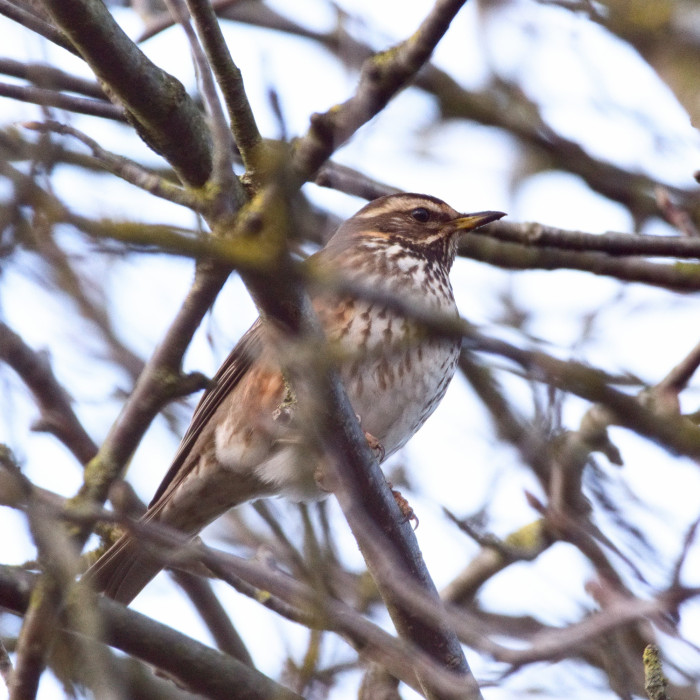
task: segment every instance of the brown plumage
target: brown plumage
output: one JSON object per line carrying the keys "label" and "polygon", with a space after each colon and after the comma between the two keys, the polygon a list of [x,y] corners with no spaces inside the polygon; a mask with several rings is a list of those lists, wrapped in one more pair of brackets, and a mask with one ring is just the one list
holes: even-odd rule
{"label": "brown plumage", "polygon": [[[229,508],[249,500],[279,494],[301,501],[322,496],[314,477],[319,462],[307,450],[291,409],[287,407],[288,392],[272,343],[266,341],[267,328],[258,320],[237,344],[202,397],[171,466],[143,518],[148,521],[159,521],[192,536]],[[454,373],[459,351],[458,341],[422,337],[410,322],[377,302],[327,295],[312,300],[329,343],[336,343],[349,358],[338,370],[364,430],[381,444],[385,458],[403,446],[436,408]],[[399,194],[375,199],[343,224],[314,259],[315,263],[347,280],[437,313],[457,314],[448,275],[455,256],[458,235],[500,218],[500,211],[462,215],[437,198],[415,194]],[[84,576],[97,590],[128,604],[162,567],[127,533]]]}

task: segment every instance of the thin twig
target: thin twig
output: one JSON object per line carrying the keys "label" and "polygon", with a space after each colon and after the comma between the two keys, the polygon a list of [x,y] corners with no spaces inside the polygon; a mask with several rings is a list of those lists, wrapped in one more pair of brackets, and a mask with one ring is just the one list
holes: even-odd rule
{"label": "thin twig", "polygon": [[108,101],[104,92],[98,83],[65,72],[50,65],[42,63],[32,63],[5,58],[0,58],[0,73],[27,80],[40,87],[68,91],[99,100]]}
{"label": "thin twig", "polygon": [[681,584],[680,580],[683,567],[686,561],[692,546],[695,542],[698,530],[700,527],[700,516],[689,526],[683,539],[683,546],[681,551],[673,568],[670,587],[673,588],[680,588]]}
{"label": "thin twig", "polygon": [[97,447],[72,409],[70,397],[57,380],[46,356],[33,350],[15,333],[5,324],[0,321],[0,359],[13,368],[32,392],[40,409],[42,417],[41,428],[55,435],[70,449],[81,464],[87,463],[96,453]]}
{"label": "thin twig", "polygon": [[700,263],[687,263],[683,265],[653,263],[632,255],[621,257],[595,251],[581,251],[550,247],[540,247],[498,240],[489,237],[471,234],[462,238],[459,248],[460,255],[507,269],[518,270],[542,269],[547,270],[572,269],[615,278],[621,281],[642,283],[676,291],[695,291],[700,289]]}
{"label": "thin twig", "polygon": [[189,208],[196,212],[200,210],[203,200],[190,190],[186,189],[148,171],[134,161],[122,156],[103,149],[97,142],[84,133],[68,125],[52,120],[46,120],[41,122],[28,122],[23,124],[24,128],[41,133],[55,133],[73,137],[88,147],[92,152],[94,157],[110,172],[145,191],[158,197]]}
{"label": "thin twig", "polygon": [[57,28],[40,17],[30,12],[7,0],[0,0],[0,13],[37,34],[49,40],[65,49],[75,55],[79,56],[77,49],[73,46],[68,38]]}
{"label": "thin twig", "polygon": [[121,108],[106,101],[86,98],[58,92],[54,90],[35,87],[22,86],[14,84],[0,83],[0,96],[42,106],[54,107],[72,112],[110,119],[116,121],[125,122],[126,118]]}
{"label": "thin twig", "polygon": [[215,594],[208,580],[185,571],[173,571],[173,575],[177,583],[187,594],[215,641],[218,648],[251,668],[255,667],[251,656],[243,641],[231,621],[227,612]]}
{"label": "thin twig", "polygon": [[663,393],[670,392],[677,395],[685,389],[700,365],[700,341],[685,357],[684,359],[669,372],[663,380],[656,385],[655,390]]}
{"label": "thin twig", "polygon": [[169,9],[183,29],[190,45],[202,94],[209,116],[213,146],[212,171],[209,180],[213,186],[215,208],[210,214],[215,217],[231,216],[247,198],[233,171],[233,155],[234,147],[231,132],[229,128],[218,96],[209,64],[190,21],[187,8],[183,0],[166,0]]}
{"label": "thin twig", "polygon": [[188,6],[197,26],[198,32],[211,67],[222,91],[235,141],[247,172],[248,177],[255,181],[258,166],[256,152],[262,141],[251,106],[246,95],[241,72],[233,60],[220,28],[212,3],[207,0],[187,0]]}
{"label": "thin twig", "polygon": [[700,258],[700,239],[675,236],[658,236],[611,232],[598,234],[562,229],[537,223],[516,223],[509,221],[499,221],[477,230],[469,235],[491,238],[536,247],[550,247],[583,252],[603,252],[613,256],[641,256],[691,258]]}

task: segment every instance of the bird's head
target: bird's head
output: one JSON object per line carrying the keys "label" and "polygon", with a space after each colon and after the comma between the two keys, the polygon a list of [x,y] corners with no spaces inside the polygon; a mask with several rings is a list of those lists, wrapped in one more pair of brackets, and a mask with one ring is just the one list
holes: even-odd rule
{"label": "bird's head", "polygon": [[440,263],[449,269],[453,261],[459,235],[499,219],[506,214],[496,211],[485,211],[469,214],[462,214],[443,201],[433,196],[413,193],[401,193],[381,197],[370,202],[342,225],[330,243],[350,247],[368,245],[382,247],[393,247],[415,257],[423,257]]}

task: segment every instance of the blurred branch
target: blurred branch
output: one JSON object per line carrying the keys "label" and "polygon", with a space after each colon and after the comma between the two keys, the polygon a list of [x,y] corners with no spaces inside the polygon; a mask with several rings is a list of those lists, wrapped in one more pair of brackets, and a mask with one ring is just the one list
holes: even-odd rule
{"label": "blurred branch", "polygon": [[611,423],[628,428],[672,450],[696,459],[700,459],[700,430],[688,419],[662,411],[651,410],[635,397],[628,396],[609,385],[604,373],[572,360],[563,361],[538,351],[523,350],[503,341],[472,334],[473,349],[483,352],[507,357],[532,373],[533,377],[592,402],[602,404],[612,412]]}
{"label": "blurred branch", "polygon": [[[303,584],[276,568],[253,561],[246,560],[190,541],[184,536],[167,527],[154,527],[154,524],[130,523],[134,531],[167,549],[158,551],[167,559],[167,550],[172,551],[171,562],[180,565],[201,561],[211,571],[238,590],[266,605],[271,598],[278,599],[271,607],[285,615],[285,604],[289,613],[298,614],[305,625],[315,629],[334,631],[345,637],[362,654],[379,661],[402,680],[415,688],[419,687],[416,676],[425,674],[446,697],[465,697],[464,677],[458,672],[452,672],[414,644],[394,638],[341,602],[322,594],[319,590]],[[435,610],[441,610],[440,603],[425,595],[418,584],[411,583],[411,589],[416,596],[426,600],[425,606],[433,612],[428,619],[435,621]]]}
{"label": "blurred branch", "polygon": [[233,157],[234,143],[219,99],[211,69],[196,33],[191,24],[188,10],[183,0],[165,0],[166,4],[181,26],[189,43],[201,92],[207,112],[212,146],[212,170],[207,182],[209,192],[210,216],[225,217],[233,216],[247,197],[233,170]]}
{"label": "blurred branch", "polygon": [[[538,520],[522,527],[503,540],[498,540],[494,537],[478,537],[477,542],[482,545],[480,551],[471,559],[469,563],[441,592],[441,598],[447,602],[466,607],[472,602],[478,590],[491,578],[512,564],[521,561],[532,561],[555,541],[548,531],[544,520]],[[448,511],[445,511],[450,519],[464,529],[464,521],[458,519]]]}
{"label": "blurred branch", "polygon": [[41,133],[53,133],[69,136],[81,142],[91,150],[95,159],[108,171],[135,186],[158,197],[189,208],[196,212],[201,208],[201,198],[191,191],[177,185],[163,177],[147,171],[137,163],[123,156],[109,152],[101,147],[96,141],[80,131],[68,125],[52,120],[46,120],[41,122],[30,122],[23,124],[24,128]]}
{"label": "blurred branch", "polygon": [[472,351],[462,348],[459,359],[459,368],[466,379],[487,410],[499,438],[508,442],[518,451],[524,463],[529,464],[535,473],[541,480],[545,481],[550,470],[550,446],[541,431],[532,426],[528,425],[526,421],[507,400],[498,382],[494,377],[492,371],[476,358]]}
{"label": "blurred branch", "polygon": [[53,433],[72,452],[81,464],[87,463],[97,451],[97,447],[83,427],[72,409],[70,397],[57,380],[51,369],[47,355],[35,352],[15,333],[5,324],[0,321],[0,359],[13,368],[32,392],[41,411],[41,421],[36,424],[34,429]]}
{"label": "blurred branch", "polygon": [[29,81],[39,87],[56,90],[64,90],[72,92],[98,100],[102,100],[106,105],[111,106],[105,93],[96,82],[72,75],[51,65],[42,63],[31,63],[4,58],[0,58],[0,73]]}
{"label": "blurred branch", "polygon": [[[49,494],[48,501],[23,475],[7,450],[3,449],[0,457],[5,494],[14,494],[14,499],[7,504],[22,509],[27,517],[30,531],[38,552],[38,560],[43,573],[32,590],[17,643],[15,668],[9,686],[11,700],[33,699],[36,695],[40,677],[51,647],[61,647],[57,640],[60,605],[72,589],[78,570],[78,553],[70,542],[68,530],[60,526],[60,509],[55,508],[53,494]],[[93,686],[100,689],[97,694],[107,700],[121,700],[121,694],[110,690],[114,685],[105,655],[98,652],[85,659],[83,677],[91,679]],[[93,633],[97,628],[94,610],[87,607],[79,611],[69,611],[70,624],[83,633]],[[62,650],[70,657],[72,644]]]}
{"label": "blurred branch", "polygon": [[[12,2],[11,0],[0,0],[0,13],[68,51],[77,56],[78,52],[68,38],[45,17],[38,14],[33,6],[31,11],[25,9],[29,3]],[[20,7],[22,3],[26,7]]]}
{"label": "blurred branch", "polygon": [[105,101],[85,98],[58,92],[52,89],[22,86],[8,83],[0,83],[0,97],[4,97],[47,107],[54,107],[72,112],[121,121],[126,121],[122,108]]}
{"label": "blurred branch", "polygon": [[[301,698],[258,672],[233,659],[140,614],[130,610],[108,599],[94,596],[94,605],[104,622],[103,636],[94,641],[102,641],[159,668],[194,692],[213,699],[229,700],[233,697],[243,697],[260,700],[275,698],[282,700],[301,700]],[[4,606],[21,615],[26,611],[34,577],[21,576],[10,567],[0,567],[0,598]],[[69,601],[69,610],[76,607],[78,615],[83,607],[78,595]]]}
{"label": "blurred branch", "polygon": [[655,189],[656,200],[660,211],[665,219],[684,236],[699,238],[700,232],[687,211],[674,202],[667,188],[659,185]]}
{"label": "blurred branch", "polygon": [[[572,173],[581,177],[592,190],[624,205],[638,222],[660,214],[655,195],[655,187],[661,183],[648,176],[633,172],[589,155],[582,146],[556,133],[543,119],[539,106],[530,100],[518,85],[493,77],[487,87],[475,93],[465,91],[450,76],[445,76],[443,90],[438,96],[444,118],[470,119],[485,125],[498,127],[519,139],[523,146],[532,150],[528,157],[536,161],[538,170],[554,169]],[[700,194],[696,188],[687,190],[665,186],[682,208],[689,212],[695,221],[700,220]]]}
{"label": "blurred branch", "polygon": [[[256,0],[213,0],[211,4],[218,17],[264,28],[286,32],[298,36],[317,39],[323,35],[306,28],[290,19],[278,13],[267,5]],[[143,32],[137,39],[138,44],[144,42],[173,25],[173,18],[166,12],[161,12],[147,19],[146,26]]]}
{"label": "blurred branch", "polygon": [[678,395],[685,389],[700,365],[700,342],[666,375],[666,377],[654,387],[654,391],[658,396],[666,399],[666,406],[668,398],[673,402],[669,408],[678,412],[679,410]]}
{"label": "blurred branch", "polygon": [[173,389],[177,386],[181,371],[182,358],[203,316],[213,303],[229,272],[215,267],[207,268],[203,267],[158,347],[146,364],[128,400],[101,447],[98,456],[87,466],[85,480],[77,498],[83,501],[98,503],[104,502],[111,484],[121,473],[151,422],[162,406],[171,398]]}
{"label": "blurred branch", "polygon": [[[536,556],[558,539],[564,539],[577,546],[609,584],[615,584],[618,589],[627,592],[607,558],[595,540],[600,540],[619,557],[632,565],[602,534],[589,518],[590,507],[582,491],[583,472],[589,462],[591,452],[599,451],[605,454],[612,463],[622,464],[619,452],[609,439],[606,428],[615,417],[601,405],[594,405],[585,413],[578,430],[566,431],[549,440],[542,439],[535,426],[525,428],[521,421],[516,419],[494,381],[469,353],[463,351],[460,360],[460,367],[490,412],[501,437],[511,442],[538,477],[549,499],[547,508],[528,495],[530,501],[544,517],[533,526],[527,526],[513,536],[516,543],[527,542],[526,554]],[[482,551],[450,587],[450,596],[471,596],[484,581],[515,560],[523,558],[523,554],[489,538],[482,542],[479,534],[464,521],[458,521],[461,526],[482,545]]]}
{"label": "blurred branch", "polygon": [[208,580],[184,571],[174,571],[173,576],[180,587],[186,592],[216,643],[218,649],[251,668],[255,668],[252,658],[242,639],[233,625],[225,609],[213,591]]}
{"label": "blurred branch", "polygon": [[[677,263],[670,265],[649,262],[632,253],[626,255],[597,252],[595,249],[634,250],[636,246],[654,256],[698,257],[698,243],[697,239],[644,237],[621,234],[594,234],[574,233],[572,249],[550,245],[539,247],[528,241],[527,245],[502,241],[483,233],[462,237],[459,251],[460,255],[509,269],[545,269],[549,270],[572,269],[613,277],[622,281],[639,282],[674,290],[687,291],[700,289],[700,263]],[[83,220],[79,227],[94,236],[112,238],[134,246],[151,248],[155,247],[164,252],[191,257],[212,257],[240,269],[253,269],[260,263],[260,257],[247,244],[238,242],[236,236],[223,240],[179,234],[172,229],[162,229],[131,227],[124,224],[110,228],[101,227]],[[593,251],[575,249],[590,244],[594,247]],[[370,181],[363,181],[361,187],[372,186]],[[566,246],[568,242],[565,236],[561,238]],[[505,235],[512,235],[512,227]],[[603,238],[599,243],[592,239]],[[638,237],[642,242],[634,243]],[[74,215],[72,221],[79,221]]]}
{"label": "blurred branch", "polygon": [[7,689],[8,688],[11,675],[13,671],[12,661],[6,648],[0,639],[0,675]]}
{"label": "blurred branch", "polygon": [[319,186],[336,190],[368,200],[372,200],[381,196],[398,193],[399,189],[370,177],[354,169],[332,161],[327,161],[319,170],[313,182]]}
{"label": "blurred branch", "polygon": [[[10,126],[5,129],[0,129],[0,159],[10,162],[25,161],[41,162],[47,160],[46,141],[25,139],[27,132],[14,126]],[[59,142],[55,142],[51,144],[50,154],[52,163],[66,164],[82,168],[90,172],[97,171],[104,172],[104,165],[91,155],[63,147]],[[171,175],[175,175],[170,171]]]}
{"label": "blurred branch", "polygon": [[494,657],[501,661],[518,666],[539,661],[561,659],[585,648],[588,643],[616,629],[622,628],[636,621],[649,618],[660,621],[664,615],[676,609],[680,601],[690,600],[700,594],[699,590],[683,589],[679,591],[663,591],[650,600],[618,597],[604,609],[566,627],[542,632],[533,636],[528,649],[493,648]]}
{"label": "blurred branch", "polygon": [[697,518],[690,526],[685,534],[683,541],[683,548],[674,565],[671,580],[671,585],[678,588],[681,584],[680,580],[683,567],[687,560],[692,546],[695,542],[698,530],[700,526],[700,518]]}
{"label": "blurred branch", "polygon": [[384,108],[391,98],[411,81],[430,57],[434,48],[466,0],[438,0],[433,9],[412,37],[389,50],[366,59],[363,64],[358,87],[353,97],[323,114],[312,115],[310,131],[295,144],[294,157],[295,169],[303,179],[313,176],[333,151],[345,143],[357,129]]}
{"label": "blurred branch", "polygon": [[364,676],[362,682],[358,695],[358,700],[402,700],[398,690],[398,682],[396,678],[392,676],[380,665],[376,663],[371,663]]}
{"label": "blurred branch", "polygon": [[695,126],[700,122],[700,111],[697,96],[697,86],[692,78],[700,56],[700,41],[694,28],[697,21],[697,4],[691,0],[641,0],[630,5],[626,0],[604,0],[600,4],[601,11],[587,13],[591,19],[605,27],[614,35],[634,48],[669,87],[686,110]]}

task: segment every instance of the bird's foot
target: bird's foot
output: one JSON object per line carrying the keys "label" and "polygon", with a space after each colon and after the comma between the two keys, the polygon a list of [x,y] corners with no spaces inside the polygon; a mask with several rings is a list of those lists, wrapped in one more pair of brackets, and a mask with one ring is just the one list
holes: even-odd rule
{"label": "bird's foot", "polygon": [[380,441],[371,434],[366,431],[364,434],[368,444],[374,455],[381,464],[386,456],[385,450],[383,446]]}
{"label": "bird's foot", "polygon": [[[378,439],[370,433],[366,431],[363,431],[368,445],[379,462],[382,463],[386,455],[384,447]],[[363,423],[360,415],[356,413],[355,415],[360,425]]]}
{"label": "bird's foot", "polygon": [[384,447],[378,439],[368,432],[364,431],[364,435],[368,445],[372,451],[375,457],[380,463],[383,462],[386,455]]}
{"label": "bird's foot", "polygon": [[391,483],[387,482],[393,496],[404,518],[404,520],[416,524],[412,525],[415,532],[419,524],[419,520],[413,509],[410,505],[408,501],[398,490],[394,489]]}

